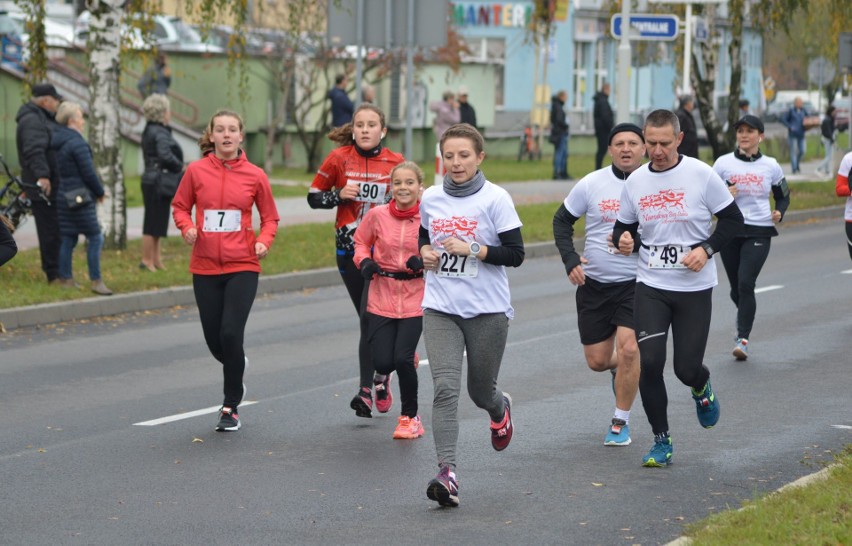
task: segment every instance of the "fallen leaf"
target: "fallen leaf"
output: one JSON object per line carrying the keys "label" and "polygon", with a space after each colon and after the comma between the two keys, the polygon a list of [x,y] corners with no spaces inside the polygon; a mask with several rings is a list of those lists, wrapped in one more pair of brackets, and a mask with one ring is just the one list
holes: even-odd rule
{"label": "fallen leaf", "polygon": [[204,441],[204,440],[200,438],[194,437],[192,441],[194,443],[203,443]]}
{"label": "fallen leaf", "polygon": [[38,451],[40,453],[45,453],[46,451],[47,450],[43,448],[39,448]]}
{"label": "fallen leaf", "polygon": [[605,484],[601,483],[592,482],[592,485],[596,487],[600,487],[605,486],[603,485]]}

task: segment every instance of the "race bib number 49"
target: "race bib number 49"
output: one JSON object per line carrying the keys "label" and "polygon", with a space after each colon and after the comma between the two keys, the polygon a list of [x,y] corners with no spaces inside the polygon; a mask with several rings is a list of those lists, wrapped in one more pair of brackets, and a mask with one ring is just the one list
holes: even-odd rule
{"label": "race bib number 49", "polygon": [[478,273],[478,259],[472,256],[463,256],[453,255],[446,252],[441,252],[440,257],[437,275],[443,277],[476,277]]}
{"label": "race bib number 49", "polygon": [[206,209],[204,212],[204,223],[203,232],[233,232],[241,230],[241,210],[226,210]]}
{"label": "race bib number 49", "polygon": [[649,249],[649,257],[648,266],[653,269],[678,268],[687,268],[681,262],[686,255],[690,252],[691,248],[687,247],[671,245],[666,245],[662,246],[651,246]]}
{"label": "race bib number 49", "polygon": [[371,182],[360,182],[350,180],[348,183],[359,185],[359,191],[354,200],[356,201],[380,204],[384,203],[387,189],[387,183]]}

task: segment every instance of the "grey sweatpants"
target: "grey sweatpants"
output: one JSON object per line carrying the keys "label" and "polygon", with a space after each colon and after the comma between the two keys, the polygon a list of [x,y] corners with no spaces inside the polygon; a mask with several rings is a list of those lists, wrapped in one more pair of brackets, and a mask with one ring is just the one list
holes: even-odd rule
{"label": "grey sweatpants", "polygon": [[[432,427],[439,465],[449,465],[455,469],[459,428],[457,412],[461,386],[463,355],[467,349],[468,371],[467,389],[471,400],[479,407],[487,411],[492,421],[501,422],[505,413],[503,394],[497,387],[497,379],[506,343],[508,328],[508,318],[504,313],[484,314],[468,319],[427,309],[424,312],[424,337],[434,388]],[[487,438],[483,430],[483,438]]]}

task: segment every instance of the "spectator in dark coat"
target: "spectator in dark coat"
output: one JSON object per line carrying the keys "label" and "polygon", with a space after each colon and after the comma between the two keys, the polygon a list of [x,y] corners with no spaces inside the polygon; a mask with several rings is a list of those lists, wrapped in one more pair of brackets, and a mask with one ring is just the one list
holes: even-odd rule
{"label": "spectator in dark coat", "polygon": [[0,216],[0,266],[6,263],[14,257],[17,252],[17,247],[14,239],[11,234],[9,225],[7,224],[8,220],[4,217]]}
{"label": "spectator in dark coat", "polygon": [[[107,288],[102,280],[100,268],[100,257],[103,244],[103,236],[97,216],[95,201],[102,202],[105,192],[96,172],[91,149],[82,136],[85,120],[81,106],[72,102],[63,102],[57,111],[56,119],[59,126],[54,132],[50,146],[55,152],[59,178],[59,189],[57,193],[56,206],[58,210],[61,240],[59,260],[59,272],[63,285],[68,288],[79,288],[73,279],[72,264],[73,250],[77,243],[79,234],[86,235],[88,268],[92,291],[99,295],[111,295],[112,291]],[[79,196],[71,197],[75,192]]]}
{"label": "spectator in dark coat", "polygon": [[56,126],[54,115],[62,99],[52,84],[42,83],[32,87],[32,99],[20,107],[16,117],[17,126],[16,140],[19,163],[21,167],[21,179],[27,195],[32,200],[32,209],[35,220],[39,244],[42,269],[50,283],[59,283],[59,253],[60,241],[58,217],[56,208],[51,202],[55,196],[57,182],[54,155],[50,148],[51,134]]}
{"label": "spectator in dark coat", "polygon": [[593,98],[593,115],[596,139],[597,139],[597,149],[595,160],[596,170],[601,168],[603,160],[608,151],[610,139],[610,132],[614,126],[614,115],[608,100],[611,88],[609,83],[604,83],[601,89]]}
{"label": "spectator in dark coat", "polygon": [[352,101],[348,96],[345,90],[349,80],[345,74],[338,74],[335,79],[335,86],[327,93],[327,97],[331,102],[332,126],[336,128],[344,125],[352,120],[354,109],[354,105]]}
{"label": "spectator in dark coat", "polygon": [[567,171],[569,126],[566,115],[564,110],[564,106],[567,99],[567,92],[561,89],[557,94],[552,97],[550,117],[550,135],[549,140],[554,146],[553,171],[553,180],[571,180]]}
{"label": "spectator in dark coat", "polygon": [[157,191],[156,183],[160,170],[180,174],[184,169],[182,148],[172,135],[172,130],[170,126],[170,104],[167,96],[155,94],[148,97],[143,104],[143,113],[147,122],[143,132],[141,144],[145,167],[141,180],[144,209],[142,247],[142,258],[138,268],[154,272],[159,269],[165,269],[161,257],[161,238],[166,237],[170,218],[172,197],[164,196]]}
{"label": "spectator in dark coat", "polygon": [[694,99],[690,96],[683,96],[680,101],[680,107],[676,112],[683,138],[678,149],[678,153],[689,157],[698,158],[698,136],[695,121],[692,113],[694,109]]}
{"label": "spectator in dark coat", "polygon": [[459,106],[460,119],[460,123],[467,123],[476,129],[477,125],[477,120],[475,110],[468,100],[468,90],[466,86],[461,86],[459,89],[457,98]]}
{"label": "spectator in dark coat", "polygon": [[806,113],[803,107],[803,101],[801,97],[795,97],[793,106],[778,120],[788,129],[788,143],[791,162],[792,174],[800,173],[800,162],[804,154],[805,148],[805,128],[804,124]]}

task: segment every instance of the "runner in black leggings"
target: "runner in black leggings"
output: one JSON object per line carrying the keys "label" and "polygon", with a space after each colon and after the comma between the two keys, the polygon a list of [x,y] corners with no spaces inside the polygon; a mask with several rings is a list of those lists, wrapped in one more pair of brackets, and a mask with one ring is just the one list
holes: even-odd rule
{"label": "runner in black leggings", "polygon": [[[755,287],[757,278],[769,254],[771,238],[778,235],[775,223],[781,222],[790,202],[790,193],[782,170],[776,159],[760,154],[759,145],[763,138],[764,126],[760,118],[747,114],[734,124],[737,138],[737,150],[718,158],[713,167],[716,172],[726,183],[745,219],[743,228],[730,243],[720,249],[720,254],[731,288],[730,296],[737,307],[737,334],[733,355],[738,360],[746,360],[748,356],[749,340],[756,313]],[[770,192],[774,196],[775,208],[770,210],[769,199]]]}
{"label": "runner in black leggings", "polygon": [[[248,361],[243,348],[245,326],[256,294],[260,269],[259,260],[266,256],[276,234],[279,216],[267,177],[261,169],[249,163],[240,147],[244,137],[243,121],[236,113],[220,110],[211,119],[200,141],[203,158],[190,164],[184,175],[172,204],[175,223],[187,243],[193,246],[190,262],[194,290],[205,340],[212,355],[222,364],[224,400],[219,413],[216,431],[237,431],[241,426],[237,408],[246,395],[243,377]],[[256,237],[252,226],[252,209],[256,206],[260,214],[260,234]],[[195,221],[190,215],[195,207]]]}
{"label": "runner in black leggings", "polygon": [[[723,248],[742,227],[743,217],[721,178],[707,165],[696,159],[679,155],[677,149],[683,137],[677,116],[668,110],[655,110],[645,120],[644,133],[646,146],[651,162],[633,172],[622,192],[618,217],[613,232],[613,240],[624,255],[632,252],[637,231],[641,232],[636,290],[634,297],[634,323],[640,354],[640,376],[639,385],[643,406],[655,436],[654,445],[643,459],[643,466],[655,467],[668,465],[672,462],[673,447],[667,419],[667,394],[663,373],[668,332],[671,328],[674,349],[673,368],[678,379],[691,388],[699,422],[705,428],[713,427],[719,419],[719,403],[711,386],[709,370],[702,363],[710,326],[712,287],[717,284],[716,268],[712,258],[716,248]],[[712,215],[718,218],[715,232],[710,233]]]}
{"label": "runner in black leggings", "polygon": [[354,235],[360,223],[371,208],[388,202],[390,198],[390,170],[405,159],[401,155],[383,147],[381,143],[386,133],[385,115],[377,106],[364,102],[354,112],[353,121],[335,129],[329,133],[329,138],[340,145],[327,156],[317,172],[307,197],[310,207],[318,209],[337,208],[336,223],[336,256],[339,272],[360,319],[359,362],[359,389],[349,404],[358,417],[372,417],[373,387],[378,387],[376,394],[376,407],[381,412],[387,412],[392,404],[388,376],[374,374],[367,337],[367,328],[363,315],[368,287],[354,263]]}

